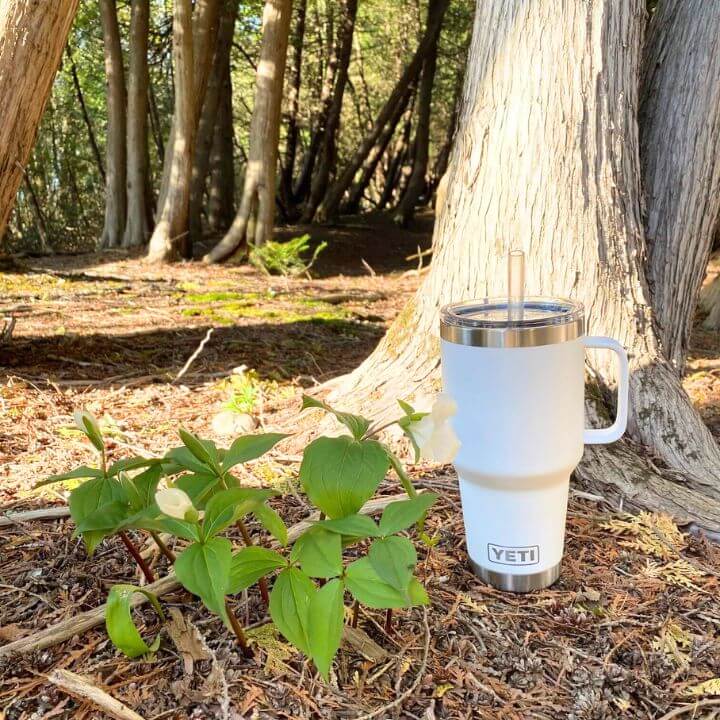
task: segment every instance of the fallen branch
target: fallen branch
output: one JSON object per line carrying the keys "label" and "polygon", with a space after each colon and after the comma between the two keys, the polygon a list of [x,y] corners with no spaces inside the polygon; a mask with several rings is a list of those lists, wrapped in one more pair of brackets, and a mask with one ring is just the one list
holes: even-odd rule
{"label": "fallen branch", "polygon": [[12,526],[20,523],[41,520],[47,520],[68,517],[70,513],[68,506],[56,506],[54,507],[42,508],[26,511],[10,512],[0,515],[0,527]]}
{"label": "fallen branch", "polygon": [[[29,653],[56,645],[84,632],[104,622],[105,614],[105,604],[96,608],[70,617],[60,622],[0,647],[0,658]],[[145,590],[160,597],[179,588],[180,584],[173,573],[169,573],[166,577],[146,586]],[[391,503],[400,500],[406,499],[406,493],[373,499],[365,504],[360,512],[366,514],[372,514],[381,510]],[[291,542],[298,538],[319,516],[317,512],[307,519],[288,528],[288,540]],[[146,596],[136,592],[131,599],[132,606],[143,605],[147,600]]]}
{"label": "fallen branch", "polygon": [[62,669],[55,669],[47,675],[48,680],[68,694],[81,700],[89,702],[117,720],[145,720],[142,716],[135,712],[100,688],[94,685],[75,673]]}
{"label": "fallen branch", "polygon": [[205,336],[196,349],[176,376],[172,382],[173,384],[182,378],[189,369],[193,363],[200,354],[212,335],[214,328],[210,327]]}

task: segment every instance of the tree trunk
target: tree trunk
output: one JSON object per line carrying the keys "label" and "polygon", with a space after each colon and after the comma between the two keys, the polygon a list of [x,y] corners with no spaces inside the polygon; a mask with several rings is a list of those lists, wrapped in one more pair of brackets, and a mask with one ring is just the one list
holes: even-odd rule
{"label": "tree trunk", "polygon": [[132,0],[130,31],[130,49],[127,116],[127,156],[128,160],[127,177],[127,219],[123,241],[124,248],[144,245],[150,235],[150,226],[148,222],[147,192],[148,172],[148,91],[149,81],[147,56],[148,50],[150,7],[149,0]]}
{"label": "tree trunk", "polygon": [[212,150],[210,160],[210,182],[208,196],[208,226],[213,233],[225,233],[231,225],[235,214],[235,184],[232,88],[230,66],[228,62],[222,87],[217,121],[215,125]]}
{"label": "tree trunk", "polygon": [[432,97],[437,61],[439,32],[424,61],[418,95],[418,108],[416,132],[414,142],[414,155],[411,175],[394,217],[395,222],[404,227],[408,225],[414,216],[415,207],[419,198],[427,186],[426,176],[428,167]]}
{"label": "tree trunk", "polygon": [[106,180],[105,170],[100,151],[95,134],[92,122],[88,112],[78,74],[76,65],[69,45],[66,45],[66,51],[70,66],[73,83],[81,110],[82,116],[88,132],[88,137],[93,155],[97,165],[99,175],[104,184]]}
{"label": "tree trunk", "polygon": [[216,262],[228,258],[246,243],[261,245],[272,235],[275,210],[276,174],[281,106],[292,2],[288,0],[266,0],[263,16],[263,35],[257,74],[255,101],[251,122],[248,157],[243,192],[239,209],[231,227],[223,239],[205,258],[205,262]]}
{"label": "tree trunk", "polygon": [[303,212],[302,222],[307,223],[311,222],[327,188],[336,160],[336,137],[340,124],[344,94],[348,78],[348,70],[352,53],[354,29],[357,12],[358,0],[344,0],[338,32],[338,60],[332,97],[323,136],[319,160],[312,180],[310,194]]}
{"label": "tree trunk", "polygon": [[299,0],[297,6],[295,28],[292,35],[291,50],[289,61],[287,109],[287,126],[283,167],[280,184],[281,196],[285,207],[289,209],[294,203],[293,182],[297,151],[298,131],[298,117],[299,103],[302,80],[302,61],[304,45],[307,4],[307,0]]}
{"label": "tree trunk", "polygon": [[199,122],[193,165],[190,200],[190,213],[189,230],[192,241],[199,240],[202,235],[202,215],[207,179],[210,167],[210,158],[216,129],[220,121],[220,107],[223,100],[222,94],[226,89],[225,84],[229,77],[229,64],[239,0],[226,0],[223,4],[212,65]]}
{"label": "tree trunk", "polygon": [[153,262],[165,262],[177,259],[180,242],[187,233],[188,212],[194,129],[193,70],[192,9],[191,0],[174,0],[173,15],[173,53],[175,90],[174,131],[171,135],[172,144],[171,163],[166,201],[163,205],[149,244],[148,259]]}
{"label": "tree trunk", "polygon": [[[705,273],[720,210],[720,163],[717,158],[720,147],[720,13],[716,4],[697,0],[664,0],[659,3],[650,23],[645,51],[640,110],[640,153],[647,214],[646,227],[649,258],[649,278],[663,352],[678,374],[682,374],[698,295]],[[678,95],[678,89],[689,82],[694,92]]]}
{"label": "tree trunk", "polygon": [[58,0],[48,3],[37,0],[0,0],[0,96],[3,106],[3,121],[0,125],[0,238],[3,236],[34,142],[41,117],[46,104],[78,4],[78,0]]}
{"label": "tree trunk", "polygon": [[457,126],[463,82],[462,84],[463,76],[460,72],[456,82],[456,89],[454,95],[451,117],[447,127],[447,131],[445,139],[436,158],[431,177],[429,191],[430,196],[436,191],[442,179],[446,173]]}
{"label": "tree trunk", "polygon": [[122,48],[115,0],[100,0],[100,12],[103,35],[106,81],[107,115],[105,214],[104,227],[98,247],[105,248],[120,247],[122,243],[127,211],[126,181],[127,177],[126,134],[126,92]]}
{"label": "tree trunk", "polygon": [[700,296],[700,305],[703,311],[707,313],[702,325],[706,330],[716,331],[720,329],[720,276],[716,276],[713,280],[708,283],[702,290]]}
{"label": "tree trunk", "polygon": [[395,117],[395,125],[403,112],[397,113],[397,106],[407,95],[409,87],[417,80],[425,57],[436,40],[449,0],[432,0],[428,15],[428,21],[423,36],[413,57],[378,115],[372,128],[346,167],[328,190],[316,213],[316,220],[323,221],[333,218],[338,215],[343,196],[352,183],[356,174],[371,153],[387,124]]}
{"label": "tree trunk", "polygon": [[412,119],[414,103],[410,103],[405,112],[405,116],[401,132],[391,152],[391,158],[388,164],[383,189],[377,204],[377,209],[382,210],[391,202],[394,193],[398,185],[398,181],[403,163],[408,154],[412,125]]}
{"label": "tree trunk", "polygon": [[[533,295],[572,296],[585,304],[590,334],[615,336],[628,350],[631,360],[631,435],[650,448],[672,468],[687,473],[686,484],[719,497],[720,453],[660,350],[645,275],[646,248],[643,225],[637,116],[642,34],[646,19],[641,0],[569,0],[561,13],[550,0],[521,4],[511,0],[484,0],[477,4],[460,124],[449,168],[448,196],[435,224],[433,268],[415,297],[400,314],[374,353],[336,390],[347,409],[369,407],[378,414],[389,413],[394,400],[438,388],[438,308],[450,301],[505,294],[505,256],[509,247],[521,246],[527,252],[527,288]],[[686,77],[676,88],[675,103],[686,108],[702,78]],[[597,356],[593,366],[609,386],[615,382],[610,360]],[[589,460],[614,451],[610,448],[588,453]],[[682,183],[679,175],[667,183]]]}
{"label": "tree trunk", "polygon": [[[214,49],[218,30],[220,10],[220,0],[196,0],[191,21],[191,31],[184,43],[190,48],[192,63],[191,85],[188,90],[188,98],[190,102],[191,133],[193,147],[196,140],[200,116],[211,69]],[[179,178],[173,178],[173,172],[178,166],[174,159],[177,119],[174,112],[163,166],[163,174],[158,199],[157,214],[160,219],[165,213],[165,204],[171,193],[171,183],[177,182]],[[192,258],[192,243],[188,227],[189,215],[189,207],[171,209],[170,214],[180,214],[184,219],[185,225],[174,238],[177,248],[169,254],[168,259],[178,254],[187,259]],[[191,154],[191,165],[187,175],[179,180],[187,186],[188,203],[189,202],[193,156]],[[177,192],[172,193],[176,200],[179,196]]]}

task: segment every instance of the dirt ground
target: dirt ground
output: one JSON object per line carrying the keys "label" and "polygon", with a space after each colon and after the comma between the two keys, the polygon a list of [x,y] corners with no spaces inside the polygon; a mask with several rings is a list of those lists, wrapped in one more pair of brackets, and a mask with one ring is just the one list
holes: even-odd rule
{"label": "dirt ground", "polygon": [[[101,625],[59,644],[10,659],[0,656],[0,720],[107,717],[94,704],[75,699],[49,682],[46,675],[59,668],[78,673],[148,720],[195,718],[542,718],[555,719],[720,717],[720,683],[700,685],[720,676],[720,549],[703,538],[686,535],[670,519],[651,515],[620,516],[601,498],[573,491],[563,574],[552,590],[524,595],[505,594],[479,583],[466,567],[459,499],[453,470],[416,466],[416,483],[442,495],[427,524],[441,539],[433,549],[420,548],[420,569],[433,603],[427,610],[397,611],[393,633],[385,632],[381,612],[365,611],[359,626],[374,642],[374,654],[344,646],[328,685],[271,630],[256,589],[235,599],[235,610],[251,629],[256,659],[244,660],[226,629],[190,596],[180,590],[162,597],[165,609],[179,608],[205,641],[205,659],[189,660],[150,609],[134,611],[145,637],[162,633],[162,645],[152,657],[133,662],[116,653]],[[123,252],[19,260],[22,266],[0,274],[0,316],[10,311],[18,318],[11,344],[0,348],[0,509],[16,511],[64,505],[63,489],[32,490],[36,481],[92,459],[88,444],[71,428],[73,410],[84,406],[101,418],[115,458],[131,453],[160,454],[176,443],[178,424],[213,438],[211,419],[230,401],[245,403],[261,428],[274,428],[299,402],[300,394],[352,369],[369,354],[418,282],[417,261],[404,259],[429,245],[431,217],[412,232],[362,220],[326,230],[311,229],[314,239],[330,241],[310,279],[270,278],[247,266],[207,267],[194,262],[159,269]],[[0,646],[102,604],[112,583],[140,581],[119,540],[106,541],[90,561],[68,518],[0,524]],[[720,433],[720,340],[716,334],[697,330],[685,385],[714,433]],[[290,526],[311,512],[296,485],[297,456],[280,450],[251,466],[252,480],[287,490],[275,506]],[[181,378],[176,377],[211,328],[208,342]],[[165,560],[152,556],[157,577],[166,573]],[[388,479],[382,493],[399,491]]]}

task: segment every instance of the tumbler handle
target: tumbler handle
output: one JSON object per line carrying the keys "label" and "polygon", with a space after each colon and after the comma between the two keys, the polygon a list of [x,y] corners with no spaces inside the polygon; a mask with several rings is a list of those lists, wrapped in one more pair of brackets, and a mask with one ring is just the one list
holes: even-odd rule
{"label": "tumbler handle", "polygon": [[611,443],[619,439],[624,434],[627,425],[629,385],[629,368],[628,359],[625,349],[615,340],[608,337],[591,336],[582,338],[585,348],[609,349],[616,354],[619,366],[617,413],[614,423],[607,428],[595,429],[585,428],[584,433],[584,444],[604,444]]}

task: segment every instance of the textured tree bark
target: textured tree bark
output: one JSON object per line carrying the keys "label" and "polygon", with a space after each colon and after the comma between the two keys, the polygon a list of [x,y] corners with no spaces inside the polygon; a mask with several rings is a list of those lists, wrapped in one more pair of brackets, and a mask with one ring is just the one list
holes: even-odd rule
{"label": "textured tree bark", "polygon": [[[650,22],[645,48],[640,104],[640,154],[647,212],[646,231],[649,255],[649,279],[664,354],[680,375],[683,370],[694,313],[720,211],[720,12],[717,5],[699,0],[664,0],[659,2]],[[678,95],[678,89],[690,82],[693,91]]]}
{"label": "textured tree bark", "polygon": [[302,61],[304,45],[307,7],[307,0],[299,0],[296,6],[296,18],[295,25],[291,40],[288,67],[287,122],[284,158],[280,187],[281,197],[286,209],[290,209],[295,201],[293,190],[293,181],[297,154],[299,101],[302,82]]}
{"label": "textured tree bark", "polygon": [[354,30],[358,4],[357,0],[344,0],[339,27],[338,57],[337,68],[330,106],[323,135],[319,159],[312,180],[310,194],[303,212],[301,221],[305,223],[311,222],[327,188],[336,160],[336,136],[339,129],[344,95],[348,77],[348,72],[352,51]]}
{"label": "textured tree bark", "polygon": [[[409,87],[416,81],[421,70],[424,59],[439,33],[442,20],[449,4],[449,0],[433,0],[430,6],[428,21],[423,36],[413,57],[405,69],[387,101],[376,117],[375,123],[347,165],[328,190],[315,215],[317,221],[325,221],[338,215],[343,196],[352,183],[356,174],[370,155],[387,124],[394,118],[396,125],[402,112],[397,115],[397,106],[407,95]],[[379,155],[375,160],[376,165]]]}
{"label": "textured tree bark", "polygon": [[100,0],[100,12],[103,35],[106,80],[107,114],[105,214],[103,231],[99,244],[101,248],[121,247],[125,227],[127,207],[126,185],[127,174],[126,133],[126,92],[124,66],[116,4],[115,0]]}
{"label": "textured tree bark", "polygon": [[220,108],[223,101],[222,95],[226,78],[229,82],[229,64],[239,0],[225,0],[222,7],[212,65],[199,122],[193,164],[191,185],[189,230],[192,241],[200,239],[202,235],[202,213],[208,174],[210,169],[210,159],[216,128],[220,123]]}
{"label": "textured tree bark", "polygon": [[[448,171],[448,194],[435,226],[433,268],[412,302],[406,306],[374,353],[335,392],[348,407],[372,407],[374,413],[388,413],[396,397],[408,397],[438,389],[438,309],[447,302],[505,293],[505,254],[510,246],[521,246],[527,252],[527,287],[533,294],[574,297],[585,304],[590,333],[615,337],[627,348],[631,359],[631,435],[675,469],[685,472],[687,485],[719,498],[720,453],[660,350],[645,275],[646,251],[642,219],[637,117],[642,33],[646,14],[641,0],[566,0],[561,13],[551,0],[522,4],[509,0],[482,1],[477,6],[458,133]],[[597,355],[592,364],[609,387],[615,378],[610,359]],[[676,103],[681,107],[695,91],[690,77],[677,87]]]}
{"label": "textured tree bark", "polygon": [[231,75],[229,62],[228,62],[223,83],[217,121],[214,131],[213,143],[210,160],[210,181],[208,195],[208,226],[213,233],[225,233],[232,223],[235,216],[235,178],[234,155],[234,136]]}
{"label": "textured tree bark", "polygon": [[[191,104],[192,138],[193,147],[196,139],[198,124],[211,69],[213,53],[218,29],[220,10],[220,0],[199,0],[195,3],[191,23],[191,31],[184,41],[191,50],[192,62],[192,78],[188,93]],[[173,177],[173,172],[178,166],[173,156],[176,148],[175,137],[177,130],[177,119],[174,113],[163,165],[163,174],[158,198],[157,211],[158,219],[164,216],[167,199],[172,195],[176,200],[180,195],[171,189],[171,183],[180,181],[187,185],[188,203],[191,183],[192,160],[187,175],[181,179]],[[180,229],[174,240],[178,247],[167,257],[180,255],[188,259],[192,257],[192,243],[188,227],[189,213],[188,207],[178,209],[173,207],[168,211],[172,214],[180,213],[184,217],[185,227]]]}
{"label": "textured tree bark", "polygon": [[150,8],[149,0],[133,0],[131,8],[130,39],[130,54],[128,80],[127,126],[127,220],[122,244],[125,248],[145,245],[150,233],[150,226],[148,222],[147,192],[148,174],[148,89],[149,81],[147,56],[148,52]]}
{"label": "textured tree bark", "polygon": [[427,185],[426,177],[429,157],[430,127],[433,89],[437,62],[437,55],[439,32],[424,61],[418,94],[417,124],[414,142],[414,156],[412,170],[407,186],[395,213],[394,219],[396,223],[404,227],[408,225],[413,218],[417,202]]}
{"label": "textured tree bark", "polygon": [[263,37],[258,66],[254,107],[251,121],[248,159],[240,207],[231,227],[217,246],[203,259],[207,262],[217,262],[228,258],[246,243],[261,245],[271,237],[275,212],[276,174],[283,81],[288,43],[292,1],[288,0],[266,0],[263,18]]}
{"label": "textured tree bark", "polygon": [[0,125],[0,238],[4,234],[17,192],[24,175],[25,168],[52,85],[78,4],[78,0],[58,0],[50,4],[37,0],[0,0],[0,96],[3,106],[3,121]]}
{"label": "textured tree bark", "polygon": [[193,65],[192,14],[191,0],[174,0],[173,15],[173,53],[175,89],[174,130],[171,136],[172,144],[171,163],[167,195],[149,243],[148,259],[153,262],[165,262],[177,259],[181,240],[187,234],[188,212],[190,187],[189,183],[192,161],[192,152],[194,136]]}

